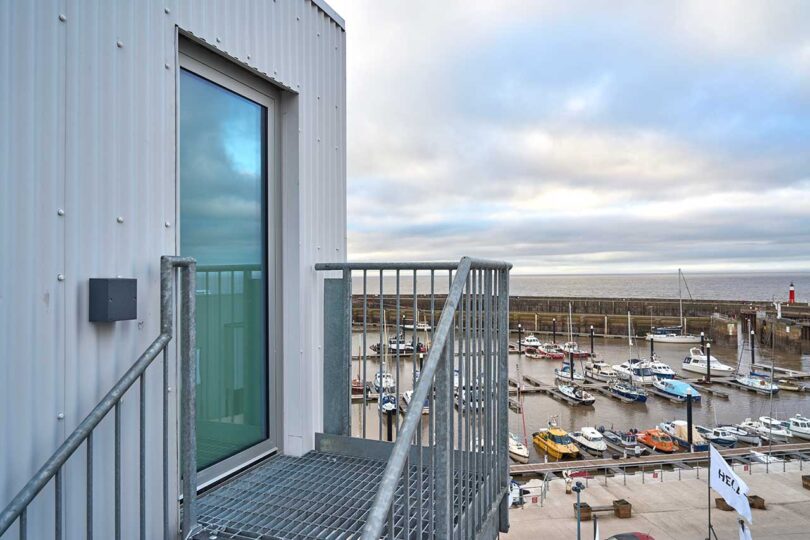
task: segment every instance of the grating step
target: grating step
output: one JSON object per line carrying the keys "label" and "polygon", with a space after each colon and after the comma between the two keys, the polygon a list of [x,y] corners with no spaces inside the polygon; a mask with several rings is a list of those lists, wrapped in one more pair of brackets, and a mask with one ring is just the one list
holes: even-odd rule
{"label": "grating step", "polygon": [[[355,538],[360,535],[387,462],[381,460],[315,452],[311,452],[301,457],[277,456],[243,474],[204,494],[198,500],[199,523],[209,535],[214,534],[221,539],[332,539]],[[417,536],[420,524],[427,537],[431,534],[430,468],[422,468],[421,523],[416,517],[420,498],[417,489],[419,469],[413,465],[409,470],[409,486],[406,494],[404,482],[400,481],[394,500],[394,538]],[[407,502],[413,515],[407,524],[403,519],[403,507]]]}

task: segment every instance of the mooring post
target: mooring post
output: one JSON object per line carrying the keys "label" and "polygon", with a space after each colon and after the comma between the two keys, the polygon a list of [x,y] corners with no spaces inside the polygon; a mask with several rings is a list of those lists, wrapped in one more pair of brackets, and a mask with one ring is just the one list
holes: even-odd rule
{"label": "mooring post", "polygon": [[553,318],[552,325],[552,343],[556,343],[556,318]]}
{"label": "mooring post", "polygon": [[702,354],[703,353],[705,353],[705,335],[703,331],[702,330],[700,335],[701,341],[701,345],[700,345]]}
{"label": "mooring post", "polygon": [[654,336],[653,338],[651,334],[650,339],[650,359],[652,360],[655,354],[654,349]]}
{"label": "mooring post", "polygon": [[393,410],[386,411],[387,423],[387,439],[389,442],[393,442]]}
{"label": "mooring post", "polygon": [[711,384],[711,347],[709,342],[706,345],[706,353],[705,351],[706,359],[706,382]]}
{"label": "mooring post", "polygon": [[574,381],[574,360],[573,351],[570,351],[569,354],[570,374],[571,380],[573,384]]}
{"label": "mooring post", "polygon": [[590,353],[593,358],[594,355],[594,326],[590,324]]}
{"label": "mooring post", "polygon": [[690,387],[687,391],[687,397],[686,401],[687,407],[687,438],[689,446],[689,451],[693,453],[693,433],[692,435],[693,423],[692,409],[693,401],[692,391]]}
{"label": "mooring post", "polygon": [[518,351],[519,355],[522,355],[522,324],[518,323]]}
{"label": "mooring post", "polygon": [[755,355],[755,331],[752,329],[750,332],[750,338],[751,360],[751,366],[750,371],[754,371]]}

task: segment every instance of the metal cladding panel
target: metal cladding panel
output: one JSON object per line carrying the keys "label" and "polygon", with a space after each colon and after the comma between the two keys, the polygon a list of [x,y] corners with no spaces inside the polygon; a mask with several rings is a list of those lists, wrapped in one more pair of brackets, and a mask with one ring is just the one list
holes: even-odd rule
{"label": "metal cladding panel", "polygon": [[[0,1],[0,234],[3,256],[0,263],[0,434],[6,442],[0,455],[0,508],[4,506],[159,333],[159,257],[176,252],[176,98],[178,29],[288,91],[299,126],[296,142],[287,130],[282,145],[296,145],[298,177],[294,192],[283,195],[298,212],[282,233],[293,283],[297,320],[284,335],[284,451],[297,454],[312,448],[321,423],[321,388],[322,285],[313,268],[315,262],[345,260],[345,154],[345,37],[340,19],[336,23],[322,3],[305,0],[260,0],[232,2],[190,0],[93,2],[81,0]],[[162,514],[160,491],[162,455],[160,424],[161,367],[158,359],[147,373],[147,538],[159,537]],[[138,279],[138,320],[96,325],[88,321],[88,278],[117,276]],[[138,479],[138,386],[134,385],[123,401],[123,503],[127,535],[137,533]],[[112,537],[112,417],[103,420],[95,438],[94,524],[96,537]],[[66,465],[64,502],[67,537],[82,537],[85,530],[84,452],[80,449]],[[52,532],[53,487],[49,486],[30,509],[29,538],[49,537]],[[172,456],[176,453],[176,439],[171,439]]]}

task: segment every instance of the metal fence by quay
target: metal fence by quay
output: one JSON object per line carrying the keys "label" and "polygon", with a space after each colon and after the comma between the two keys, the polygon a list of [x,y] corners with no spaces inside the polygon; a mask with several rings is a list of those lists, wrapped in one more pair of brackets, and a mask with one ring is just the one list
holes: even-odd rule
{"label": "metal fence by quay", "polygon": [[[37,496],[52,480],[55,484],[54,511],[54,539],[63,539],[63,469],[67,461],[84,445],[86,462],[86,538],[94,538],[94,431],[112,410],[114,419],[114,472],[115,499],[113,507],[115,539],[122,537],[122,513],[132,511],[121,506],[121,437],[122,429],[139,429],[139,498],[138,513],[140,538],[146,539],[146,421],[146,370],[162,352],[162,442],[163,456],[162,487],[163,509],[163,537],[171,539],[169,501],[175,494],[169,494],[169,369],[168,346],[175,336],[174,320],[175,280],[178,268],[181,276],[180,349],[181,394],[180,436],[182,479],[182,490],[184,505],[182,527],[188,536],[196,529],[196,463],[195,406],[195,259],[165,255],[161,260],[161,333],[66,439],[0,514],[0,537],[18,520],[20,539],[26,540],[28,531],[28,507]],[[122,399],[137,381],[139,390],[139,426],[123,426],[121,410]],[[101,501],[103,510],[111,508],[105,501]]]}
{"label": "metal fence by quay", "polygon": [[[508,277],[511,264],[465,258],[458,263],[335,263],[315,265],[318,270],[339,272],[340,277],[325,279],[324,376],[324,432],[352,438],[361,452],[364,442],[391,441],[390,454],[363,529],[364,539],[437,537],[450,538],[492,537],[508,527],[506,500],[508,485]],[[392,324],[371,326],[368,315],[371,308],[395,311]],[[437,305],[437,285],[448,292],[442,306]],[[424,290],[429,282],[429,294],[417,294],[417,282]],[[363,310],[352,310],[353,291],[355,307],[361,302]],[[378,288],[371,291],[369,280]]]}

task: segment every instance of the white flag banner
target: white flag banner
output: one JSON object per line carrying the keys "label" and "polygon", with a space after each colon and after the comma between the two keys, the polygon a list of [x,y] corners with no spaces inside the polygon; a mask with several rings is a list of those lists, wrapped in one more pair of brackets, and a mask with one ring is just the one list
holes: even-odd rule
{"label": "white flag banner", "polygon": [[740,529],[739,536],[739,540],[752,540],[750,529],[745,524],[743,520],[740,520],[739,523]]}
{"label": "white flag banner", "polygon": [[725,501],[750,523],[752,522],[751,511],[747,496],[749,489],[745,483],[729,466],[713,445],[710,444],[710,457],[711,461],[710,474],[711,487],[721,495]]}

